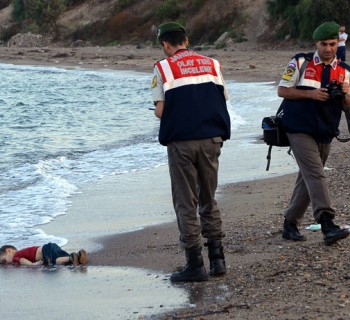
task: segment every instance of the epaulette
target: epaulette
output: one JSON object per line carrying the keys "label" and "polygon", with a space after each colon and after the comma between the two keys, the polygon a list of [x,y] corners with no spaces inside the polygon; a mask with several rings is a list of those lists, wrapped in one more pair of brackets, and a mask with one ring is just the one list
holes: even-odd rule
{"label": "epaulette", "polygon": [[338,61],[338,65],[344,68],[344,69],[348,69],[346,70],[350,71],[350,66],[344,62],[340,61]]}
{"label": "epaulette", "polygon": [[310,61],[313,58],[314,52],[309,52],[307,53],[300,53],[296,54],[293,58],[295,58],[297,60],[300,58],[304,58]]}

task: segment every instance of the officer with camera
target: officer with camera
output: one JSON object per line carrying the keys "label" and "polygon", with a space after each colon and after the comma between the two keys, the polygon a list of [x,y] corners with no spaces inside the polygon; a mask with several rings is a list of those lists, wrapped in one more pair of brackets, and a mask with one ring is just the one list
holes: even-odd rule
{"label": "officer with camera", "polygon": [[[283,74],[278,87],[278,95],[283,98],[283,113],[282,122],[285,129],[295,158],[299,167],[299,171],[293,193],[288,207],[284,213],[284,222],[282,235],[284,239],[295,241],[305,241],[305,237],[299,232],[297,225],[302,219],[310,203],[316,221],[321,224],[321,228],[325,245],[331,245],[342,239],[346,238],[349,234],[348,229],[342,229],[333,222],[335,211],[331,205],[324,166],[329,155],[332,139],[337,136],[339,132],[338,128],[343,108],[350,106],[349,85],[350,67],[337,59],[336,53],[338,45],[338,36],[339,26],[336,22],[330,21],[322,24],[314,31],[313,38],[316,42],[316,52],[305,54],[297,54],[288,64]],[[304,63],[304,70],[301,75],[299,70]]]}

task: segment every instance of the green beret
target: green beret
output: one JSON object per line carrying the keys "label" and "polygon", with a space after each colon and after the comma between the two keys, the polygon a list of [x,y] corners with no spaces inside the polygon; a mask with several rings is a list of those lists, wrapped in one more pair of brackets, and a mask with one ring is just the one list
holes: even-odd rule
{"label": "green beret", "polygon": [[339,31],[340,25],[333,21],[329,21],[322,24],[314,31],[313,35],[313,39],[318,41],[319,40],[338,39],[339,37]]}
{"label": "green beret", "polygon": [[185,33],[185,29],[181,24],[174,22],[170,22],[168,23],[164,23],[160,25],[157,29],[157,35],[158,39],[163,35],[168,32],[177,31],[181,31],[184,33]]}

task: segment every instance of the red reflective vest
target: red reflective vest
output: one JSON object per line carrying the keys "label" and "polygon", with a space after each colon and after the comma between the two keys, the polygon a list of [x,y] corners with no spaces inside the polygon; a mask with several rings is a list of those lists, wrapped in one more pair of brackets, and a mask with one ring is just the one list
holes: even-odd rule
{"label": "red reflective vest", "polygon": [[160,61],[156,63],[163,80],[163,88],[165,96],[165,105],[161,120],[159,135],[159,142],[164,145],[172,141],[181,141],[203,139],[220,136],[223,140],[230,139],[230,119],[228,114],[224,92],[224,83],[221,74],[220,65],[218,61],[198,54],[192,51],[185,49],[177,52],[171,57]]}

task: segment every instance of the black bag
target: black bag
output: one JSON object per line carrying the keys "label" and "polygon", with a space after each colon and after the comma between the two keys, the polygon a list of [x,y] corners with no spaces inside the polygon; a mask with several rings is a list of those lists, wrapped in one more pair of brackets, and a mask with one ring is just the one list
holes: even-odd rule
{"label": "black bag", "polygon": [[[267,164],[266,171],[268,171],[270,166],[271,155],[271,151],[273,146],[284,147],[289,146],[288,154],[291,155],[291,150],[288,138],[283,127],[282,121],[283,111],[283,106],[284,100],[283,100],[275,116],[266,117],[262,119],[263,138],[264,142],[269,146],[267,157]],[[309,53],[309,54],[305,56],[305,60],[299,70],[299,79],[304,72],[306,67],[311,59],[312,59],[313,53]]]}
{"label": "black bag", "polygon": [[274,146],[284,147],[290,145],[288,139],[288,138],[284,130],[281,120],[281,116],[278,114],[274,115],[276,116],[264,117],[262,121],[263,137],[264,142],[269,145]]}
{"label": "black bag", "polygon": [[[284,147],[288,147],[290,146],[288,138],[285,131],[282,123],[283,109],[283,101],[277,112],[275,116],[264,117],[262,121],[263,137],[263,141],[268,145],[269,145],[267,157],[267,164],[266,171],[268,171],[270,166],[271,156],[271,151],[273,146]],[[287,153],[290,154],[290,147]]]}

